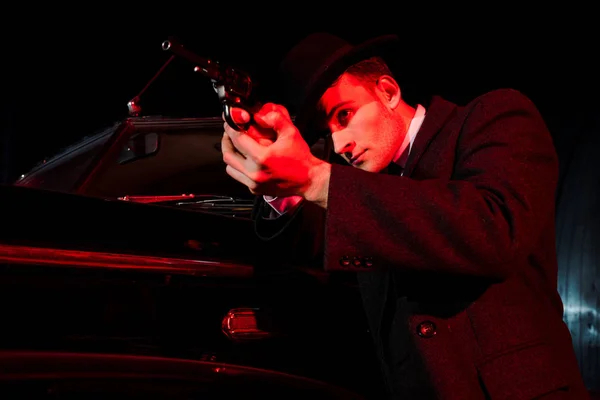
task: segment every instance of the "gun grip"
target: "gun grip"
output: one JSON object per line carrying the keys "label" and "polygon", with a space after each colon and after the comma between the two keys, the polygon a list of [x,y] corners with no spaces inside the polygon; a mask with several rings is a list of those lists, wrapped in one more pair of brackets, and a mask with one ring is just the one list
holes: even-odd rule
{"label": "gun grip", "polygon": [[[238,131],[244,131],[248,129],[251,123],[250,121],[246,123],[241,125],[235,122],[231,114],[231,110],[233,107],[229,105],[228,104],[224,104],[224,114],[226,122],[235,130]],[[236,107],[241,108],[249,112],[249,113],[252,119],[252,114],[248,110],[241,106],[236,106],[233,106]]]}

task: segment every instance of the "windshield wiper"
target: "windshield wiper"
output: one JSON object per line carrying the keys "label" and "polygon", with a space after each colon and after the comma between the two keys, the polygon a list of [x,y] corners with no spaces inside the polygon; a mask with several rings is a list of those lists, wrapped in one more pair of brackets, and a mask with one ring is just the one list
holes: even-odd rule
{"label": "windshield wiper", "polygon": [[226,215],[238,217],[249,217],[254,203],[252,199],[221,195],[208,195],[186,194],[180,195],[150,196],[127,196],[119,197],[118,200],[161,205],[175,207],[184,207],[188,209],[214,212],[222,215]]}
{"label": "windshield wiper", "polygon": [[[199,195],[189,194],[182,194],[180,195],[174,195],[156,196],[152,195],[138,196],[132,196],[126,195],[116,199],[124,201],[129,201],[141,203],[158,203],[174,201],[194,199]],[[221,197],[219,196],[205,195],[212,197]],[[202,194],[201,197],[205,197]]]}

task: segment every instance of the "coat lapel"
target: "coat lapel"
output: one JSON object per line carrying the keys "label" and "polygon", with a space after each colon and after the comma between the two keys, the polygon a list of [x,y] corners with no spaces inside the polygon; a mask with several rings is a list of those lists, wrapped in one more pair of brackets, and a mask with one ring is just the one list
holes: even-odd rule
{"label": "coat lapel", "polygon": [[404,176],[410,176],[417,163],[435,136],[439,133],[456,109],[456,105],[437,96],[434,96],[426,112],[426,116],[420,129],[417,133],[404,170]]}

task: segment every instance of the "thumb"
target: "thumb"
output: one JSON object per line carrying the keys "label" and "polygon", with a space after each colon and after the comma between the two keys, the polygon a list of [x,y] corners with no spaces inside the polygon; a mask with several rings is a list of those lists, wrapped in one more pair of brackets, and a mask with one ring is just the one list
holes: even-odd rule
{"label": "thumb", "polygon": [[282,135],[288,134],[292,133],[296,129],[291,120],[286,113],[284,113],[279,110],[274,110],[268,112],[264,114],[255,114],[255,119],[257,124],[265,128],[269,128],[273,129],[276,133],[278,137]]}

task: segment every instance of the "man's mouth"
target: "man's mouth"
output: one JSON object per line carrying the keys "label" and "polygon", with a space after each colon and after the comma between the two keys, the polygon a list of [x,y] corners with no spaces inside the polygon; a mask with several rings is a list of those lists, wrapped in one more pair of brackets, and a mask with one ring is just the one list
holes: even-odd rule
{"label": "man's mouth", "polygon": [[350,160],[350,164],[355,165],[361,162],[362,156],[365,154],[366,150],[361,152],[354,157],[353,156]]}

